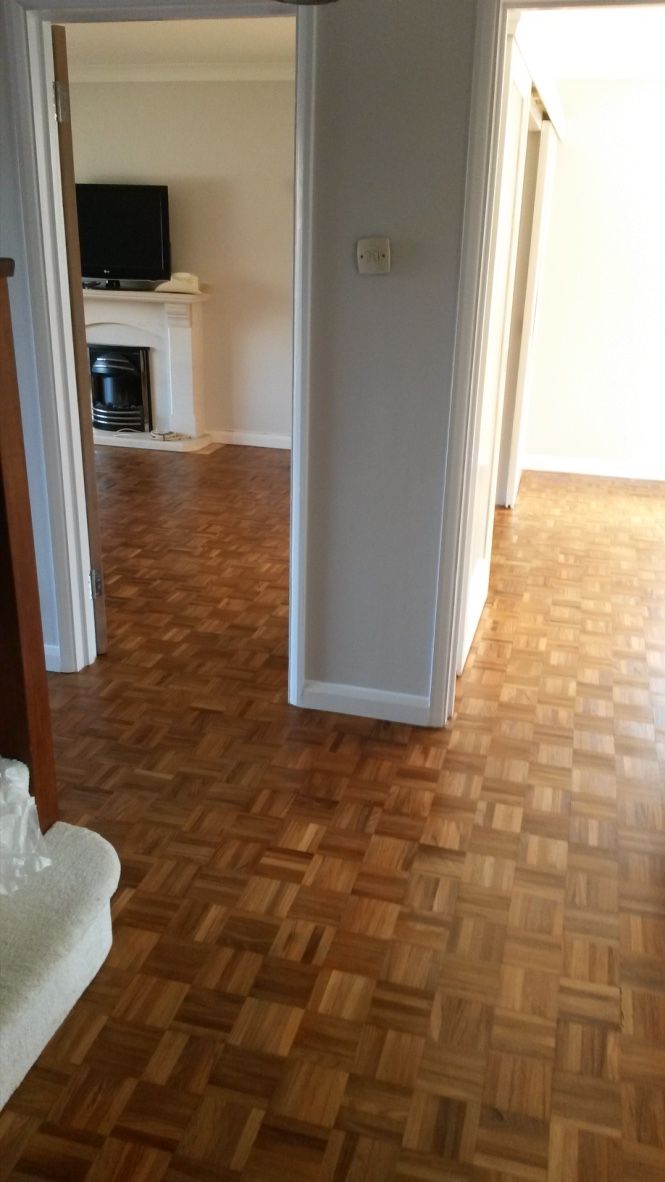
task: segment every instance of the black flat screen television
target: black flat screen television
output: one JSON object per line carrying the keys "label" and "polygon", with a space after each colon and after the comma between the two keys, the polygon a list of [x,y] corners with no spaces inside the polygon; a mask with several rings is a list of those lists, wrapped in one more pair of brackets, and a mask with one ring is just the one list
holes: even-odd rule
{"label": "black flat screen television", "polygon": [[160,185],[77,184],[76,188],[82,274],[85,280],[120,281],[157,281],[171,278],[168,202],[168,187]]}

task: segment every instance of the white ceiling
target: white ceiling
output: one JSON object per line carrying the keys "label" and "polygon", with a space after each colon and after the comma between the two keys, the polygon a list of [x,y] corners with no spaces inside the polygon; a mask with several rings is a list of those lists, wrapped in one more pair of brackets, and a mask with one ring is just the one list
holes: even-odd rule
{"label": "white ceiling", "polygon": [[192,77],[229,78],[239,77],[276,78],[293,76],[295,57],[295,17],[285,16],[272,18],[72,24],[66,28],[70,76],[73,81],[96,79],[122,80],[160,78],[178,80]]}
{"label": "white ceiling", "polygon": [[[67,27],[68,53],[72,80],[101,80],[220,78],[293,78],[295,57],[295,18],[287,16],[271,18],[74,24]],[[558,79],[589,79],[642,80],[665,79],[665,3],[656,5],[641,5],[526,12],[520,17],[520,28],[532,43],[538,43],[539,57],[546,58],[551,75]]]}
{"label": "white ceiling", "polygon": [[546,59],[551,73],[556,79],[641,80],[665,80],[665,4],[652,5],[620,6],[612,8],[584,8],[524,13],[520,19],[520,36],[524,30],[530,41],[538,43],[539,55]]}

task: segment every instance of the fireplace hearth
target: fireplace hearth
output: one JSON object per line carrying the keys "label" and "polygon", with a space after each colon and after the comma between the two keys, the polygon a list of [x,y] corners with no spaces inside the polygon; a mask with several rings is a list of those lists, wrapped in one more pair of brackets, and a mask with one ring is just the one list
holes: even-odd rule
{"label": "fireplace hearth", "polygon": [[90,359],[93,426],[104,431],[147,433],[152,429],[152,414],[151,410],[149,348],[145,347],[95,344],[88,346]]}

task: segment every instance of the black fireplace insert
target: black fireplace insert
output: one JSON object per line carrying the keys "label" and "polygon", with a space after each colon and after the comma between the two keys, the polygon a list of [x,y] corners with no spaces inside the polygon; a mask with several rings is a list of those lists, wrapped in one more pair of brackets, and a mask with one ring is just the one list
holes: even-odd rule
{"label": "black fireplace insert", "polygon": [[145,433],[152,429],[150,382],[149,349],[144,347],[105,345],[89,345],[92,397],[92,412],[93,426],[104,431],[140,432]]}

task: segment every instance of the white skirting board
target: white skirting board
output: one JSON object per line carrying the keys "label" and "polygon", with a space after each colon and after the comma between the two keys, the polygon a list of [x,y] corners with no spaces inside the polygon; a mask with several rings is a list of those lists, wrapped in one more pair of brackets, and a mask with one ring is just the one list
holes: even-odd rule
{"label": "white skirting board", "polygon": [[211,441],[219,443],[289,450],[291,449],[291,439],[290,435],[266,434],[234,430],[212,430],[208,432]]}
{"label": "white skirting board", "polygon": [[48,672],[62,672],[62,667],[61,654],[59,645],[45,644],[44,647],[45,665]]}
{"label": "white skirting board", "polygon": [[298,705],[306,708],[406,724],[426,726],[439,725],[431,719],[430,697],[386,691],[363,687],[314,681],[305,681]]}
{"label": "white skirting board", "polygon": [[530,454],[524,457],[523,470],[528,470],[610,478],[647,480],[652,481],[665,481],[665,463],[641,466],[629,461],[611,461],[592,458],[536,454]]}

